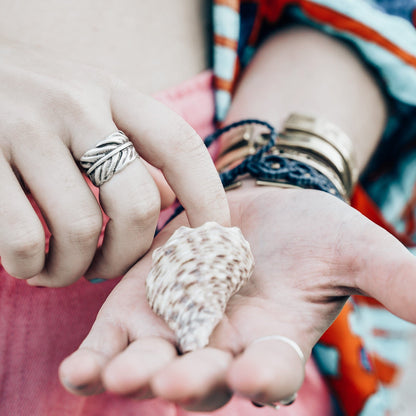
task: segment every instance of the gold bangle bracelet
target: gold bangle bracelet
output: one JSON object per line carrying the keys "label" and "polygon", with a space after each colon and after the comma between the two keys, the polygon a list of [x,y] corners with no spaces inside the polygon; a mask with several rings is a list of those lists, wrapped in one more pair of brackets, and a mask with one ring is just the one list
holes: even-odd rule
{"label": "gold bangle bracelet", "polygon": [[349,169],[340,153],[330,144],[315,136],[303,133],[295,133],[288,135],[282,135],[278,137],[276,147],[272,148],[271,154],[277,154],[282,150],[289,152],[292,150],[302,153],[309,154],[319,160],[326,165],[331,165],[336,172],[337,172],[348,192],[351,188]]}
{"label": "gold bangle bracelet", "polygon": [[281,149],[278,154],[278,155],[282,157],[300,162],[310,166],[328,178],[343,198],[344,200],[349,201],[349,196],[348,191],[345,187],[343,182],[337,170],[333,168],[333,165],[326,163],[326,161],[312,153],[303,152],[296,149],[288,148],[286,149]]}
{"label": "gold bangle bracelet", "polygon": [[353,143],[346,133],[342,131],[339,127],[325,119],[294,113],[289,116],[284,123],[284,129],[283,134],[290,136],[297,133],[305,133],[321,139],[331,145],[341,156],[344,160],[346,166],[344,179],[346,188],[350,194],[354,185],[357,181],[359,175]]}

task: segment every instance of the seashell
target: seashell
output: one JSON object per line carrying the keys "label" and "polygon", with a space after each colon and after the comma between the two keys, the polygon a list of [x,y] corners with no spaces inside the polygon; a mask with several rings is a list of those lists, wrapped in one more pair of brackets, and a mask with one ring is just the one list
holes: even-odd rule
{"label": "seashell", "polygon": [[180,227],[163,246],[155,250],[152,258],[153,264],[150,272],[146,280],[146,290],[148,302],[155,313],[161,316],[176,335],[179,348],[182,352],[187,352],[202,348],[208,344],[210,335],[223,316],[230,297],[235,293],[247,282],[251,275],[254,267],[254,259],[249,246],[238,227],[224,227],[214,222],[208,222],[199,228]]}

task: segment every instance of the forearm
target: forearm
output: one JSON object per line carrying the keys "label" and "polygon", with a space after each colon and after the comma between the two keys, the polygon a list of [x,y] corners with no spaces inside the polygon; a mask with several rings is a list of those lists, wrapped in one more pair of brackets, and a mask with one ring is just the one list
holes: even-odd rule
{"label": "forearm", "polygon": [[309,28],[299,26],[283,30],[274,34],[260,47],[252,61],[245,71],[237,87],[232,105],[225,123],[253,117],[268,121],[279,128],[286,117],[293,112],[322,117],[337,125],[352,139],[356,153],[359,170],[362,171],[378,142],[385,126],[387,111],[385,100],[377,83],[358,55],[342,42]]}

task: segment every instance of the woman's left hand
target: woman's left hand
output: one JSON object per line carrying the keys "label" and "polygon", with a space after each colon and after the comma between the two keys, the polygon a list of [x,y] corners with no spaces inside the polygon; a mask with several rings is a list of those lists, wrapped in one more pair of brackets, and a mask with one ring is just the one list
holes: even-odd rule
{"label": "woman's left hand", "polygon": [[[268,403],[288,398],[300,388],[304,374],[304,364],[294,349],[284,342],[269,340],[253,343],[257,339],[270,335],[284,336],[294,340],[308,359],[312,348],[336,317],[349,295],[357,293],[373,296],[394,313],[416,323],[416,259],[394,237],[336,198],[319,191],[255,187],[248,181],[243,187],[229,193],[233,225],[239,226],[251,245],[256,263],[254,275],[246,286],[230,299],[224,318],[213,333],[208,347],[181,356],[177,354],[172,333],[160,318],[151,311],[146,300],[144,282],[151,265],[151,252],[131,269],[111,294],[103,306],[91,331],[78,350],[63,362],[60,369],[61,381],[68,390],[80,395],[94,394],[104,389],[114,393],[139,398],[159,397],[176,402],[191,410],[213,410],[225,404],[235,392],[252,400]],[[154,241],[153,248],[162,245],[178,226],[185,224],[186,218],[182,215],[169,224]]]}

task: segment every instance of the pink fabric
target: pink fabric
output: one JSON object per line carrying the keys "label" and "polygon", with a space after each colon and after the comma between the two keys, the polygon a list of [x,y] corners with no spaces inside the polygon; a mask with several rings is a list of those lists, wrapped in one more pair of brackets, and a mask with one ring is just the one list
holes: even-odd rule
{"label": "pink fabric", "polygon": [[[0,265],[0,415],[61,416],[130,416],[185,416],[190,414],[172,404],[154,400],[140,402],[107,394],[87,398],[74,396],[66,392],[61,386],[57,376],[59,363],[76,348],[87,334],[101,305],[118,281],[111,281],[99,284],[91,284],[82,279],[70,287],[54,289],[28,287],[25,282],[10,277]],[[174,89],[155,96],[179,113],[203,136],[212,131],[214,110],[211,72],[206,72]],[[283,416],[323,416],[330,415],[328,392],[312,361],[307,364],[306,381],[295,404],[278,412]],[[254,408],[248,401],[235,397],[227,406],[214,413],[218,416],[270,416],[275,414],[275,410]]]}

